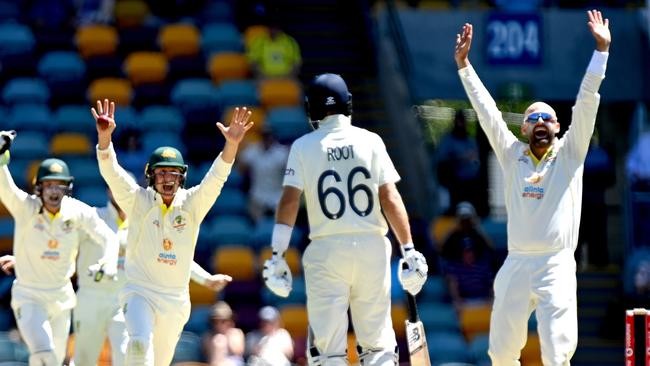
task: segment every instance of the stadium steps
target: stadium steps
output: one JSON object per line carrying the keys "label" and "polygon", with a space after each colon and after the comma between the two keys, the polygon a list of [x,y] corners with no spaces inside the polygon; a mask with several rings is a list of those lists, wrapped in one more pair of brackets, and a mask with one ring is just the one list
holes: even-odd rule
{"label": "stadium steps", "polygon": [[617,300],[621,292],[620,285],[620,270],[616,269],[598,270],[588,270],[577,273],[578,283],[578,313],[579,335],[578,347],[572,361],[573,366],[607,366],[620,365],[623,361],[624,350],[622,342],[617,339],[606,338],[604,332],[623,332],[624,324],[615,329],[605,329],[605,319],[611,304]]}

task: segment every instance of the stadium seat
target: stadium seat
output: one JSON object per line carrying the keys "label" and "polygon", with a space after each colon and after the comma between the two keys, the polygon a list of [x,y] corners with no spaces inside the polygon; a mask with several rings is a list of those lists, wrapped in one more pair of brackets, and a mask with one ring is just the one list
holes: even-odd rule
{"label": "stadium seat", "polygon": [[450,303],[427,303],[426,307],[426,311],[421,311],[419,313],[421,320],[424,325],[425,329],[447,331],[459,332],[460,328],[459,320],[455,309]]}
{"label": "stadium seat", "polygon": [[259,89],[260,102],[262,106],[268,109],[278,107],[302,106],[302,90],[301,85],[297,80],[289,78],[272,78],[260,80]]}
{"label": "stadium seat", "polygon": [[[284,257],[290,269],[293,276],[300,276],[302,272],[301,254],[297,248],[293,247],[289,247],[286,251]],[[272,249],[270,245],[268,245],[261,249],[258,262],[258,268],[263,268],[264,262],[272,257]]]}
{"label": "stadium seat", "polygon": [[213,302],[208,304],[198,304],[192,301],[192,306],[189,319],[184,327],[184,331],[188,331],[197,334],[202,334],[208,331],[210,327],[210,322],[211,306],[214,302],[214,298]]}
{"label": "stadium seat", "polygon": [[269,31],[268,27],[263,25],[253,25],[246,28],[244,32],[244,43],[247,50],[255,39],[260,36],[267,35]]}
{"label": "stadium seat", "polygon": [[175,133],[180,133],[184,127],[184,119],[179,109],[173,106],[165,105],[153,105],[143,108],[138,119],[137,129],[144,131],[152,131],[157,130]]}
{"label": "stadium seat", "polygon": [[150,12],[146,2],[141,0],[122,0],[116,2],[114,12],[116,27],[123,28],[135,27],[142,25]]}
{"label": "stadium seat", "polygon": [[172,364],[176,364],[182,362],[189,362],[202,361],[203,357],[202,352],[202,346],[201,337],[196,334],[189,332],[183,331],[181,335],[176,346],[173,359]]}
{"label": "stadium seat", "polygon": [[90,24],[88,25],[83,25],[78,28],[75,37],[75,39],[79,52],[83,58],[87,59],[94,56],[112,55],[116,52],[119,40],[117,30],[111,26],[96,24]]}
{"label": "stadium seat", "polygon": [[479,304],[475,305],[466,305],[461,308],[459,316],[461,330],[468,342],[471,342],[477,335],[489,332],[490,319],[491,313],[491,304]]}
{"label": "stadium seat", "polygon": [[208,215],[210,217],[218,217],[221,215],[236,215],[247,216],[248,211],[247,206],[247,200],[245,195],[241,190],[233,188],[228,188],[224,187]]}
{"label": "stadium seat", "polygon": [[10,22],[0,23],[0,59],[3,59],[7,56],[12,55],[29,54],[34,50],[35,44],[35,39],[31,30],[28,26],[18,23]]}
{"label": "stadium seat", "polygon": [[203,26],[201,33],[202,33],[201,42],[201,48],[205,56],[209,57],[213,54],[221,52],[243,52],[242,37],[236,27],[231,23],[210,23]]}
{"label": "stadium seat", "polygon": [[490,219],[486,219],[481,222],[480,226],[491,241],[494,247],[498,251],[503,251],[507,250],[507,225],[506,221],[495,221]]}
{"label": "stadium seat", "polygon": [[[139,130],[138,125],[138,116],[136,110],[131,106],[119,106],[115,112],[115,119],[117,124],[119,125],[122,132],[127,128]],[[120,131],[115,130],[119,137]],[[95,126],[94,119],[93,121],[93,127]],[[93,107],[95,104],[93,101]]]}
{"label": "stadium seat", "polygon": [[165,81],[168,67],[167,60],[163,54],[159,52],[142,51],[140,52],[134,52],[127,56],[124,62],[124,68],[129,79],[134,86],[135,86],[145,83],[161,83]]}
{"label": "stadium seat", "polygon": [[471,357],[477,365],[490,365],[491,363],[488,354],[489,340],[489,336],[486,332],[482,334],[477,334],[469,343],[469,350]]}
{"label": "stadium seat", "polygon": [[118,50],[118,54],[123,55],[127,55],[133,52],[140,51],[160,51],[158,40],[159,26],[156,22],[150,22],[154,24],[147,23],[137,26],[118,29],[119,39]]}
{"label": "stadium seat", "polygon": [[105,186],[99,185],[92,185],[90,186],[80,186],[75,187],[75,192],[74,196],[79,200],[93,207],[100,207],[105,206],[108,201],[107,190]]}
{"label": "stadium seat", "polygon": [[248,62],[244,54],[231,52],[215,53],[211,56],[208,67],[212,80],[216,85],[226,80],[236,80],[245,79],[250,75]]}
{"label": "stadium seat", "polygon": [[147,152],[152,151],[161,146],[171,146],[177,148],[184,156],[187,150],[179,134],[172,132],[168,132],[161,130],[152,130],[147,132],[144,132],[141,138],[142,144],[142,149]]}
{"label": "stadium seat", "polygon": [[2,218],[0,218],[0,237],[13,237],[14,229],[14,221],[12,217],[10,216],[6,216]]}
{"label": "stadium seat", "polygon": [[39,78],[20,77],[9,80],[3,89],[2,96],[5,103],[11,105],[22,103],[27,103],[46,104],[49,102],[50,94],[49,88],[43,79]]}
{"label": "stadium seat", "polygon": [[177,82],[172,89],[170,95],[172,104],[179,108],[182,112],[188,124],[213,124],[215,115],[219,110],[219,102],[216,89],[209,79],[192,78],[190,79],[184,79]]}
{"label": "stadium seat", "polygon": [[408,318],[408,312],[406,307],[403,302],[392,302],[391,311],[391,316],[393,328],[395,332],[397,338],[405,338],[405,322]]}
{"label": "stadium seat", "polygon": [[91,135],[96,132],[95,122],[88,106],[84,105],[65,105],[58,108],[54,114],[55,130],[62,132],[76,132]]}
{"label": "stadium seat", "polygon": [[437,275],[430,275],[424,285],[419,295],[419,301],[426,303],[439,302],[437,303],[448,302],[450,298],[448,290],[447,285],[443,276]]}
{"label": "stadium seat", "polygon": [[245,218],[241,216],[229,215],[217,215],[214,221],[208,228],[210,234],[214,239],[215,245],[241,244],[248,245],[250,235],[253,229],[249,221]]}
{"label": "stadium seat", "polygon": [[51,154],[59,156],[66,155],[91,155],[94,151],[94,145],[86,134],[70,132],[63,132],[53,136],[50,142],[50,150]]}
{"label": "stadium seat", "polygon": [[431,237],[435,246],[438,252],[441,249],[442,245],[449,234],[455,227],[457,223],[456,217],[452,216],[441,215],[433,219],[430,227]]}
{"label": "stadium seat", "polygon": [[45,54],[39,61],[37,66],[39,75],[48,83],[48,85],[52,83],[78,81],[84,79],[86,68],[84,61],[77,52],[71,51],[52,51]]}
{"label": "stadium seat", "polygon": [[256,278],[257,271],[255,267],[255,255],[252,249],[246,246],[233,245],[217,247],[213,257],[213,269],[215,273],[219,273],[228,274],[233,277],[233,281],[250,281]]}
{"label": "stadium seat", "polygon": [[214,291],[204,286],[193,281],[190,281],[189,285],[190,299],[192,306],[199,305],[207,305],[212,304],[216,301],[217,297],[217,293]]}
{"label": "stadium seat", "polygon": [[302,338],[306,338],[308,330],[308,319],[306,307],[301,304],[284,305],[279,309],[281,322],[286,330],[289,332],[293,339]]}
{"label": "stadium seat", "polygon": [[0,22],[14,21],[18,19],[20,15],[21,11],[20,7],[20,3],[12,1],[0,1]]}
{"label": "stadium seat", "polygon": [[7,209],[2,203],[0,200],[0,218],[11,217],[11,216]]}
{"label": "stadium seat", "polygon": [[[254,122],[252,129],[248,132],[246,138],[250,132],[254,132],[259,133],[264,125],[266,117],[265,110],[260,107],[246,107],[251,113],[249,120],[250,121]],[[233,107],[226,108],[222,115],[221,122],[229,124],[232,119],[233,113],[236,106],[231,106]]]}
{"label": "stadium seat", "polygon": [[178,23],[174,24],[170,24],[160,27],[159,36],[158,40],[162,51],[170,60],[182,56],[194,56],[198,54],[200,50],[200,38],[201,36],[199,31],[193,24]]}
{"label": "stadium seat", "polygon": [[427,342],[429,349],[429,354],[432,364],[436,364],[444,362],[471,362],[471,355],[468,349],[468,346],[463,337],[459,332],[441,331],[435,331],[427,331],[426,336]]}
{"label": "stadium seat", "polygon": [[107,98],[112,101],[121,106],[128,105],[131,103],[132,97],[132,88],[128,80],[117,78],[100,78],[92,81],[88,89],[88,101],[93,104],[98,100],[103,100]]}
{"label": "stadium seat", "polygon": [[305,111],[302,107],[279,107],[268,110],[266,117],[266,121],[274,135],[281,143],[287,144],[292,142],[299,137],[311,131]]}
{"label": "stadium seat", "polygon": [[218,88],[218,94],[220,103],[223,108],[226,108],[236,106],[255,106],[259,105],[259,99],[256,85],[253,81],[247,80],[232,80],[230,81],[225,81],[220,84]]}
{"label": "stadium seat", "polygon": [[[20,104],[16,105],[10,110],[6,120],[6,127],[9,129],[14,129],[19,131],[18,137],[20,137],[22,131],[30,131],[42,133],[47,133],[55,129],[54,120],[52,122],[50,110],[45,104],[33,104]],[[12,153],[14,146],[16,145],[12,145]]]}
{"label": "stadium seat", "polygon": [[86,158],[68,158],[64,159],[69,167],[71,175],[75,178],[75,186],[83,187],[88,186],[104,186],[105,183],[99,171],[96,159],[92,157]]}
{"label": "stadium seat", "polygon": [[529,332],[527,341],[524,347],[521,352],[520,359],[521,364],[524,365],[542,366],[541,351],[540,341],[537,333],[533,333]]}
{"label": "stadium seat", "polygon": [[11,147],[11,151],[12,159],[43,159],[49,154],[49,146],[47,138],[45,134],[41,132],[31,131],[25,131],[20,133],[19,133]]}
{"label": "stadium seat", "polygon": [[201,14],[201,18],[204,23],[217,22],[230,23],[234,23],[234,16],[230,1],[210,1],[203,10]]}

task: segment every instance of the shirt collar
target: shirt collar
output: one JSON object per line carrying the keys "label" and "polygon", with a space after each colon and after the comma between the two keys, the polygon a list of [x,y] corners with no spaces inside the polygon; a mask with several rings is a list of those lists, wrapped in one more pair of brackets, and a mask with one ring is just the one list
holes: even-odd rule
{"label": "shirt collar", "polygon": [[319,122],[319,129],[329,130],[328,131],[350,126],[351,126],[351,117],[341,114],[335,114],[327,116]]}

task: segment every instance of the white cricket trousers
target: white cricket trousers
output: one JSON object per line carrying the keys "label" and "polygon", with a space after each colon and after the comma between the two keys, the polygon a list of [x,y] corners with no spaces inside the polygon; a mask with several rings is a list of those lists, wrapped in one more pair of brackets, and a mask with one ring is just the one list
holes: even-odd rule
{"label": "white cricket trousers", "polygon": [[377,234],[347,234],[314,239],[307,247],[302,258],[306,284],[308,320],[314,335],[314,343],[325,361],[324,365],[346,365],[346,357],[348,322],[347,310],[349,306],[357,342],[363,349],[387,353],[390,357],[379,357],[382,361],[370,364],[379,365],[394,365],[394,351],[397,344],[391,318],[391,277],[390,272],[391,244],[387,237]]}
{"label": "white cricket trousers", "polygon": [[[68,335],[70,330],[71,316],[71,309],[75,304],[76,299],[71,282],[58,289],[37,289],[13,283],[11,305],[19,331],[27,346],[30,353],[30,366],[32,362],[45,362],[47,366],[56,359],[56,365],[61,365],[65,359]],[[39,354],[44,357],[39,361],[35,354]]]}
{"label": "white cricket trousers", "polygon": [[185,296],[179,301],[166,301],[163,296],[154,296],[151,291],[138,287],[131,287],[127,286],[121,296],[127,332],[129,337],[126,356],[126,365],[131,366],[170,366],[176,346],[183,328],[189,318],[190,310],[189,296]]}
{"label": "white cricket trousers", "polygon": [[124,366],[128,338],[126,330],[124,316],[119,305],[117,293],[113,291],[108,291],[104,289],[80,287],[77,292],[77,305],[73,311],[73,327],[75,336],[74,359],[75,366],[94,366],[97,362],[107,335],[111,346],[111,363],[115,366]]}
{"label": "white cricket trousers", "polygon": [[532,254],[509,253],[503,265],[498,272],[494,284],[494,293],[495,297],[491,317],[489,340],[489,354],[493,366],[519,366],[520,352],[527,340],[527,322],[534,309],[537,319],[537,331],[539,335],[542,355],[543,366],[554,366],[569,365],[576,348],[578,339],[576,267],[573,251],[563,250],[556,253]]}

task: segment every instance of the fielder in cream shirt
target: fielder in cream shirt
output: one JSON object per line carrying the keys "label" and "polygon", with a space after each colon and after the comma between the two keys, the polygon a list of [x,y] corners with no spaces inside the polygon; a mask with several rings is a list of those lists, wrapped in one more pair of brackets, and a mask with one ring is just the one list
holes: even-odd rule
{"label": "fielder in cream shirt", "polygon": [[489,355],[494,366],[519,365],[519,356],[527,338],[527,320],[535,309],[544,366],[568,365],[577,345],[576,269],[574,253],[577,243],[581,210],[583,165],[594,128],[600,97],[598,90],[604,77],[611,38],[608,20],[597,10],[588,11],[588,26],[596,42],[596,47],[581,84],[573,111],[570,126],[560,140],[555,135],[561,130],[556,113],[548,104],[541,102],[533,103],[526,109],[520,131],[529,140],[528,144],[519,141],[508,129],[496,104],[477,76],[468,59],[473,33],[471,24],[465,24],[456,39],[455,58],[462,83],[487,137],[503,170],[505,181],[506,206],[508,215],[508,255],[494,282],[494,301],[490,324]]}
{"label": "fielder in cream shirt", "polygon": [[92,113],[97,122],[98,140],[97,157],[101,173],[111,190],[116,201],[130,219],[127,241],[125,268],[127,276],[127,284],[120,294],[120,301],[123,305],[128,337],[126,364],[131,365],[169,365],[182,329],[189,317],[190,305],[188,285],[193,256],[201,222],[219,195],[233,164],[239,144],[253,123],[249,122],[250,112],[243,108],[236,108],[230,125],[226,127],[218,121],[217,126],[226,140],[223,150],[198,186],[187,189],[183,187],[187,171],[181,152],[172,147],[160,147],[153,152],[145,169],[149,187],[141,188],[117,162],[111,139],[116,126],[114,118],[115,104],[105,100],[97,102],[97,109],[93,108]]}
{"label": "fielder in cream shirt", "polygon": [[[46,159],[39,165],[35,181],[35,194],[31,195],[23,191],[16,186],[8,169],[9,155],[7,150],[0,159],[0,198],[15,220],[15,228],[13,249],[16,279],[13,284],[11,304],[19,330],[30,351],[29,366],[43,365],[50,366],[61,365],[65,357],[66,347],[70,327],[71,309],[76,305],[76,298],[70,278],[75,271],[75,262],[82,237],[86,235],[93,238],[99,254],[95,263],[89,263],[92,276],[99,272],[104,274],[107,278],[115,275],[117,260],[118,242],[114,233],[99,217],[91,207],[69,196],[74,181],[66,163],[58,159]],[[83,267],[80,277],[87,276]]]}

